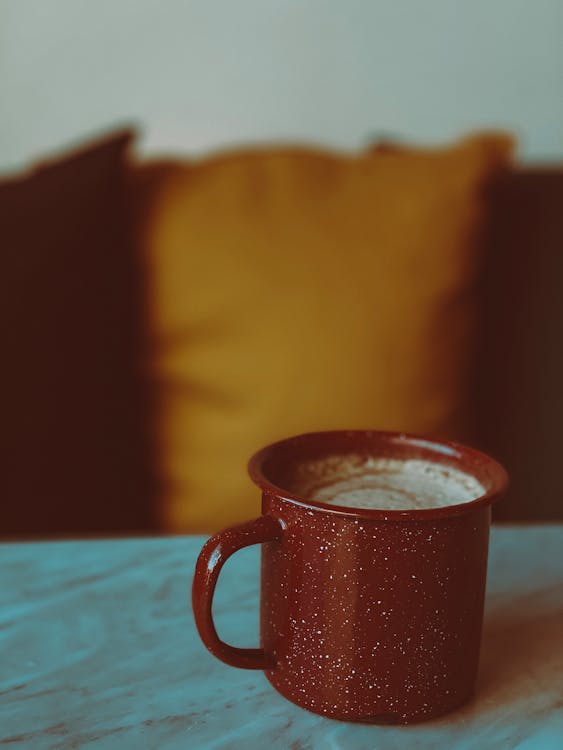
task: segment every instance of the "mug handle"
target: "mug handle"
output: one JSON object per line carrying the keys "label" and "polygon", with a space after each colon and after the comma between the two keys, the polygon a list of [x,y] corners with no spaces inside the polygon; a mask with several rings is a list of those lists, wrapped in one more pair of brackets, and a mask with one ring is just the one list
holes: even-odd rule
{"label": "mug handle", "polygon": [[204,545],[197,560],[192,589],[192,604],[196,626],[204,644],[212,654],[220,660],[234,667],[263,670],[272,669],[275,665],[274,656],[259,648],[254,649],[233,647],[222,641],[217,634],[212,615],[212,600],[219,574],[225,562],[233,553],[246,546],[280,539],[283,527],[271,516],[265,515],[250,521],[224,530],[211,537]]}

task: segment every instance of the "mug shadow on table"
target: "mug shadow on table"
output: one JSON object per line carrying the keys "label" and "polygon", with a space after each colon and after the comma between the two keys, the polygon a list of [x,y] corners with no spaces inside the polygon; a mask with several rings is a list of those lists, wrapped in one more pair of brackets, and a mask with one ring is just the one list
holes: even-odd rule
{"label": "mug shadow on table", "polygon": [[522,708],[514,709],[518,704],[525,703],[526,716],[538,714],[552,707],[563,668],[563,639],[561,625],[563,618],[563,607],[556,603],[561,600],[560,587],[552,587],[528,593],[485,616],[479,673],[475,697],[472,701],[455,713],[461,717],[470,718],[497,709],[502,705],[507,714],[521,715]]}

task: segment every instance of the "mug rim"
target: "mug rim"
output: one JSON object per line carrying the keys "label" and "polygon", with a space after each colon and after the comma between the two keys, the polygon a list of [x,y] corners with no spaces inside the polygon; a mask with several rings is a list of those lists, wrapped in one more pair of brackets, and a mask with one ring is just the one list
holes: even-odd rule
{"label": "mug rim", "polygon": [[[356,429],[352,430],[333,430],[309,432],[296,435],[273,442],[256,451],[248,461],[247,467],[250,478],[263,492],[308,510],[322,512],[333,515],[384,521],[422,521],[461,515],[490,505],[500,499],[509,485],[509,478],[504,466],[484,452],[455,441],[443,440],[409,432]],[[439,455],[458,461],[460,470],[481,481],[471,467],[476,465],[487,471],[490,478],[490,485],[483,494],[473,500],[440,507],[416,509],[378,509],[341,506],[308,499],[277,485],[265,476],[264,463],[279,450],[300,442],[311,444],[317,441],[330,441],[331,438],[361,441],[379,440],[390,445],[394,444],[432,451]]]}

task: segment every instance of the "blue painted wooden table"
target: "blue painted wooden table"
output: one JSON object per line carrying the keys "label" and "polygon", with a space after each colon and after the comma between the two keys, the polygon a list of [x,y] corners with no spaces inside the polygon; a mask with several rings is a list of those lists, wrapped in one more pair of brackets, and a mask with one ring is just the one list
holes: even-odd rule
{"label": "blue painted wooden table", "polygon": [[[492,533],[485,627],[477,698],[469,705],[437,721],[410,727],[384,727],[338,723],[306,712],[285,701],[269,686],[262,673],[232,669],[211,657],[199,641],[188,605],[191,576],[202,537],[0,545],[0,747],[34,750],[78,748],[131,750],[176,748],[188,750],[275,748],[286,750],[332,749],[401,750],[408,748],[559,750],[563,747],[563,526],[495,527]],[[237,554],[225,567],[216,596],[216,619],[221,636],[239,646],[257,645],[258,549],[252,547]]]}

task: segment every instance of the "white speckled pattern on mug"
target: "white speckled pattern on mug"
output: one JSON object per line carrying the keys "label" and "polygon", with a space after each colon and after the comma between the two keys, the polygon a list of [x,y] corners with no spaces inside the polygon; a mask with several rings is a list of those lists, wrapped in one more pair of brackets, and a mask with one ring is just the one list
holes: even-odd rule
{"label": "white speckled pattern on mug", "polygon": [[280,541],[263,544],[261,626],[263,647],[276,656],[276,668],[266,672],[268,679],[286,698],[311,711],[348,721],[407,722],[442,714],[465,701],[473,690],[477,667],[485,586],[490,508],[482,506],[469,514],[431,521],[409,522],[374,521],[308,509],[265,494],[263,512],[283,519],[284,531]]}

